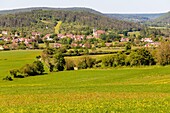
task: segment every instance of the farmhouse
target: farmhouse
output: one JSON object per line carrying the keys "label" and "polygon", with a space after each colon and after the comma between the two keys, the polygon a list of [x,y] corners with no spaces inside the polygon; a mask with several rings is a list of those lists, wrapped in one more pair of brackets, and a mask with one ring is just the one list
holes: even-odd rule
{"label": "farmhouse", "polygon": [[101,35],[107,33],[103,30],[96,30],[98,31],[93,30],[93,35],[95,38],[99,38],[100,36]]}
{"label": "farmhouse", "polygon": [[0,50],[4,50],[5,49],[1,46],[0,45]]}
{"label": "farmhouse", "polygon": [[120,42],[129,42],[129,38],[121,38]]}
{"label": "farmhouse", "polygon": [[112,45],[112,43],[105,43],[106,48],[107,47],[111,47]]}
{"label": "farmhouse", "polygon": [[32,36],[40,36],[42,34],[39,32],[32,32]]}
{"label": "farmhouse", "polygon": [[51,34],[46,34],[43,38],[43,40],[52,41],[54,40],[51,38],[50,39]]}
{"label": "farmhouse", "polygon": [[7,35],[8,33],[8,31],[2,31],[3,36],[4,35]]}
{"label": "farmhouse", "polygon": [[141,41],[143,42],[147,42],[152,43],[154,41],[150,38],[142,38]]}
{"label": "farmhouse", "polygon": [[58,48],[62,47],[62,44],[58,43],[54,43],[54,48]]}
{"label": "farmhouse", "polygon": [[160,42],[151,42],[153,43],[148,43],[144,46],[147,47],[158,47],[160,44]]}

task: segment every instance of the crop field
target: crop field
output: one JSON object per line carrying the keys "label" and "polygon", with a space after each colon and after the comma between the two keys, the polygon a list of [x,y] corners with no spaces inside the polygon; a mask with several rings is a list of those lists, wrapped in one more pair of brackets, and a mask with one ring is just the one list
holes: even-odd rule
{"label": "crop field", "polygon": [[28,63],[29,63],[33,62],[36,58],[36,56],[41,55],[41,51],[39,50],[28,50],[26,51],[22,50],[19,50],[15,51],[0,51],[0,79],[8,74],[9,74],[9,70],[19,68]]}
{"label": "crop field", "polygon": [[140,34],[140,32],[138,31],[134,32],[128,32],[128,35],[133,36],[134,35],[139,36]]}
{"label": "crop field", "polygon": [[92,69],[73,71],[54,72],[43,75],[23,78],[14,79],[14,81],[2,81],[2,78],[9,73],[8,70],[20,67],[27,63],[30,63],[35,60],[35,56],[40,55],[41,51],[9,51],[7,52],[0,52],[0,113],[60,113],[64,113],[68,112],[75,113],[137,113],[168,113],[170,110],[170,66],[162,67],[158,66],[127,68],[97,69]]}

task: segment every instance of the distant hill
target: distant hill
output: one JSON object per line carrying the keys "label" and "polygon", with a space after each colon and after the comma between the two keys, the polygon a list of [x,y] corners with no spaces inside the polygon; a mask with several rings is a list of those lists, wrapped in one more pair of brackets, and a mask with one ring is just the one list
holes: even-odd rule
{"label": "distant hill", "polygon": [[115,18],[119,20],[129,21],[134,22],[143,22],[152,20],[157,18],[163,15],[165,13],[161,13],[159,14],[104,14],[107,16],[111,18]]}
{"label": "distant hill", "polygon": [[141,26],[137,24],[130,22],[121,21],[116,19],[107,17],[101,13],[97,11],[91,9],[85,8],[46,8],[42,7],[44,8],[32,8],[20,9],[4,11],[0,11],[1,15],[0,16],[0,29],[10,29],[17,30],[15,29],[23,30],[32,31],[53,32],[54,28],[54,27],[57,23],[57,21],[62,21],[61,31],[64,32],[71,32],[79,34],[83,33],[83,31],[86,31],[91,32],[93,28],[104,29],[126,30],[135,29],[139,29]]}
{"label": "distant hill", "polygon": [[166,13],[158,18],[156,18],[152,23],[155,25],[159,26],[163,27],[161,26],[166,27],[170,27],[170,12]]}
{"label": "distant hill", "polygon": [[57,8],[43,7],[32,7],[30,8],[23,8],[19,9],[7,10],[0,11],[0,14],[13,14],[23,12],[30,12],[36,10],[46,10],[59,11],[59,10],[62,11],[79,11],[83,12],[81,11],[91,12],[89,13],[104,15],[98,11],[94,10],[90,8],[79,7],[65,8]]}

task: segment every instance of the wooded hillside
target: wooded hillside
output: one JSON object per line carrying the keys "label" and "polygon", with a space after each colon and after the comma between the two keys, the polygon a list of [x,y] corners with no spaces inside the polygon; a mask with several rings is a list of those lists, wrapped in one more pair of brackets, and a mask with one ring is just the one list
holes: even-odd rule
{"label": "wooded hillside", "polygon": [[75,32],[77,33],[83,31],[90,31],[94,28],[106,30],[111,29],[118,30],[122,30],[139,29],[140,27],[140,25],[134,23],[122,21],[110,18],[99,14],[95,14],[87,11],[80,10],[74,11],[76,10],[70,11],[72,10],[34,10],[32,11],[26,12],[22,12],[11,14],[1,14],[0,17],[0,26],[1,30],[6,29],[20,29],[28,31],[41,31],[52,32],[54,31],[54,27],[57,23],[57,21],[62,21],[63,23],[61,29],[61,31],[66,32]]}

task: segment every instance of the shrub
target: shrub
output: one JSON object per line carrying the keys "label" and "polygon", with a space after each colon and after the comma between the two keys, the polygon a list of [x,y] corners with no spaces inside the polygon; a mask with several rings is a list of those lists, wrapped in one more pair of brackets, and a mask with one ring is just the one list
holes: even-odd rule
{"label": "shrub", "polygon": [[8,81],[13,81],[13,78],[11,76],[7,76],[2,79]]}
{"label": "shrub", "polygon": [[54,65],[51,63],[49,63],[49,71],[52,72],[53,72],[54,68]]}
{"label": "shrub", "polygon": [[62,53],[59,53],[55,55],[54,58],[54,67],[57,69],[55,70],[62,71],[64,70],[65,61],[64,57]]}
{"label": "shrub", "polygon": [[111,55],[109,56],[105,56],[102,60],[102,65],[105,67],[112,67],[114,63],[115,57],[116,56]]}
{"label": "shrub", "polygon": [[66,53],[67,52],[67,48],[65,47],[59,47],[61,48],[57,49],[57,52]]}
{"label": "shrub", "polygon": [[117,53],[116,57],[115,55],[114,66],[123,66],[127,63],[125,63],[126,58],[126,54],[122,52],[118,52],[120,53]]}
{"label": "shrub", "polygon": [[40,61],[35,61],[31,64],[27,64],[22,67],[20,72],[27,75],[31,76],[43,74],[43,73],[45,70],[44,71],[44,66],[42,62]]}
{"label": "shrub", "polygon": [[17,73],[20,71],[17,69],[12,69],[14,70],[10,70],[11,77],[12,75],[15,79],[17,77]]}
{"label": "shrub", "polygon": [[95,62],[96,60],[92,58],[88,57],[85,57],[81,58],[79,63],[78,64],[78,68],[83,69],[92,68],[95,64]]}
{"label": "shrub", "polygon": [[158,62],[158,64],[162,65],[166,65],[170,64],[170,42],[162,42],[157,50],[157,55],[156,55]]}
{"label": "shrub", "polygon": [[28,64],[24,65],[21,69],[21,73],[25,74],[29,76],[32,76],[38,74],[36,72],[33,64]]}
{"label": "shrub", "polygon": [[72,60],[68,60],[67,58],[65,66],[65,70],[74,70],[74,65],[75,65],[73,61]]}
{"label": "shrub", "polygon": [[34,61],[33,63],[36,73],[40,74],[44,74],[42,73],[46,70],[44,70],[44,66],[42,62],[40,61]]}
{"label": "shrub", "polygon": [[127,51],[131,50],[131,46],[130,43],[127,43],[125,46],[125,51]]}
{"label": "shrub", "polygon": [[133,66],[148,65],[152,65],[156,64],[155,60],[151,53],[147,50],[144,48],[140,49],[139,49],[136,51],[131,52],[128,58],[128,59],[127,63],[128,61],[130,65]]}

